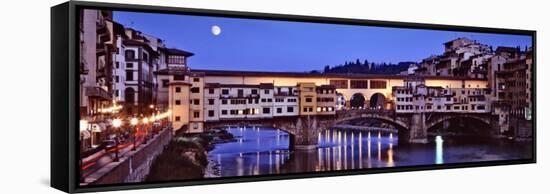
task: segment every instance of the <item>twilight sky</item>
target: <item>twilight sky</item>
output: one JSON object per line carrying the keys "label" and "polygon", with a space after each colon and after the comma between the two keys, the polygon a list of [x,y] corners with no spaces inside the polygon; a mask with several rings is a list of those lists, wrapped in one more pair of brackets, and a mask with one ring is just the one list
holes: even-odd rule
{"label": "twilight sky", "polygon": [[[195,53],[193,57],[189,58],[188,65],[193,69],[242,70],[271,71],[299,71],[322,70],[325,65],[333,66],[357,59],[373,62],[383,62],[418,61],[431,55],[443,53],[443,43],[459,37],[467,37],[492,46],[519,46],[523,49],[531,46],[531,37],[527,36],[445,31],[407,29],[311,23],[262,20],[176,15],[151,13],[123,12],[114,11],[114,20],[124,25],[164,40],[167,46],[184,50]],[[221,34],[216,36],[212,34],[211,29],[215,24],[221,28]]]}

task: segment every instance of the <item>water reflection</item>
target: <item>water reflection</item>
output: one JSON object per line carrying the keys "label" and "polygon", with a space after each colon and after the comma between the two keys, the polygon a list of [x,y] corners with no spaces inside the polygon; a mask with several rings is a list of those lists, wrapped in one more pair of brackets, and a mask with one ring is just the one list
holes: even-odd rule
{"label": "water reflection", "polygon": [[[443,145],[443,136],[433,137],[431,144],[409,144],[399,145],[397,135],[392,133],[378,132],[338,130],[329,130],[321,132],[317,136],[319,142],[317,150],[289,152],[288,147],[289,135],[283,131],[276,129],[253,127],[227,128],[230,133],[235,135],[237,141],[215,145],[215,149],[209,152],[209,160],[218,164],[219,176],[232,176],[255,175],[289,173],[374,168],[436,164],[518,158],[530,157],[525,150],[528,146],[521,147],[500,143],[475,141],[475,143],[469,142],[465,143],[457,141],[445,141],[445,149]],[[489,152],[493,154],[488,157]],[[375,133],[374,137],[371,133]]]}
{"label": "water reflection", "polygon": [[436,149],[436,156],[435,163],[438,164],[443,164],[443,140],[441,136],[437,136],[435,137]]}

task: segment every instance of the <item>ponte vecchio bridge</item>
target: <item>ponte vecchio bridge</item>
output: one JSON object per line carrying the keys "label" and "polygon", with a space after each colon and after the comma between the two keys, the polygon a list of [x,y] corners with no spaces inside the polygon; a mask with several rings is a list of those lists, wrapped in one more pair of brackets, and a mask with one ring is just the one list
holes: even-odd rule
{"label": "ponte vecchio bridge", "polygon": [[[276,86],[291,86],[301,82],[315,83],[317,85],[331,85],[335,86],[337,93],[343,96],[348,104],[353,95],[361,94],[365,99],[365,104],[369,104],[372,97],[376,95],[383,95],[383,106],[372,109],[345,109],[337,111],[332,115],[305,115],[265,118],[208,121],[203,124],[205,129],[229,126],[267,126],[284,130],[290,134],[290,145],[292,149],[301,149],[316,148],[319,132],[349,121],[365,119],[375,119],[392,125],[398,130],[399,142],[416,143],[426,143],[429,129],[443,122],[457,118],[464,118],[477,120],[488,125],[490,132],[499,131],[498,119],[493,117],[490,112],[472,113],[457,113],[441,111],[437,112],[415,111],[404,113],[395,111],[393,105],[395,101],[392,89],[394,86],[401,87],[405,84],[406,75],[394,75],[334,74],[289,73],[273,72],[257,72],[202,70],[192,70],[194,71],[204,73],[204,83],[251,84],[272,83]],[[487,80],[466,78],[426,76],[423,79],[426,86],[446,88],[484,89],[488,87]]]}

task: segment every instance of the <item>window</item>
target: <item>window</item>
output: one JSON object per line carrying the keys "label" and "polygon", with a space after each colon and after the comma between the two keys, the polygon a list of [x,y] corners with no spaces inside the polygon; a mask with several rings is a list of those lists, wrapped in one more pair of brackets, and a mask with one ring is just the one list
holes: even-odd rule
{"label": "window", "polygon": [[276,97],[275,102],[284,102],[284,98],[277,98]]}
{"label": "window", "polygon": [[176,116],[175,119],[175,121],[180,121],[180,119],[181,121],[180,116]]}
{"label": "window", "polygon": [[181,87],[175,87],[175,91],[176,93],[180,93],[181,91]]}
{"label": "window", "polygon": [[169,85],[169,80],[163,79],[162,82],[162,86],[163,88],[167,88]]}
{"label": "window", "polygon": [[290,113],[294,112],[294,107],[287,107],[287,112]]}
{"label": "window", "polygon": [[223,110],[221,111],[222,115],[227,115],[227,110]]}
{"label": "window", "polygon": [[199,118],[200,116],[200,112],[198,111],[194,111],[193,114],[194,119],[195,118]]}
{"label": "window", "polygon": [[269,114],[270,112],[270,108],[263,108],[263,114]]}
{"label": "window", "polygon": [[351,88],[354,89],[367,89],[368,87],[368,80],[351,80],[350,83]]}
{"label": "window", "polygon": [[223,95],[225,95],[229,94],[229,90],[227,89],[223,89],[222,92]]}
{"label": "window", "polygon": [[120,68],[120,63],[119,62],[115,62],[115,68],[118,69]]}
{"label": "window", "polygon": [[479,110],[485,110],[485,105],[478,105],[477,108]]}
{"label": "window", "polygon": [[183,56],[171,55],[169,56],[168,57],[168,63],[173,64],[185,64],[185,57]]}
{"label": "window", "polygon": [[126,63],[126,68],[133,68],[133,63]]}
{"label": "window", "polygon": [[238,89],[237,91],[238,95],[237,93],[238,97],[243,97],[244,96],[244,92],[243,89]]}
{"label": "window", "polygon": [[134,50],[126,50],[125,53],[125,58],[128,59],[135,59],[135,54]]}
{"label": "window", "polygon": [[264,90],[264,94],[270,94],[270,90],[266,90],[268,89]]}
{"label": "window", "polygon": [[312,98],[310,97],[309,97],[304,100],[307,102],[312,102]]}
{"label": "window", "polygon": [[182,104],[181,103],[181,101],[179,100],[175,100],[175,104],[178,105]]}
{"label": "window", "polygon": [[251,94],[255,94],[254,95],[258,94],[258,93],[257,89],[252,89],[251,92]]}
{"label": "window", "polygon": [[193,82],[199,82],[200,80],[200,78],[193,78]]}
{"label": "window", "polygon": [[196,87],[193,87],[190,89],[191,93],[200,93],[200,88]]}
{"label": "window", "polygon": [[209,90],[209,94],[214,94],[214,90],[215,89],[209,88],[208,92]]}
{"label": "window", "polygon": [[199,105],[200,104],[200,100],[198,99],[193,99],[193,104],[195,105]]}
{"label": "window", "polygon": [[119,83],[120,78],[117,74],[117,76],[115,76],[115,83]]}
{"label": "window", "polygon": [[348,87],[348,81],[346,80],[330,80],[330,85],[331,85],[337,88],[338,89],[347,89]]}
{"label": "window", "polygon": [[208,104],[210,105],[214,105],[214,99],[208,99]]}
{"label": "window", "polygon": [[370,83],[370,88],[373,89],[386,89],[387,86],[386,81],[380,80],[371,80]]}
{"label": "window", "polygon": [[295,102],[298,100],[294,98],[290,98],[286,100],[288,101],[286,102]]}
{"label": "window", "polygon": [[148,54],[147,53],[143,53],[143,57],[142,55],[143,59],[143,61],[148,61],[149,57],[148,59]]}
{"label": "window", "polygon": [[208,113],[209,118],[210,117],[214,117],[214,110],[209,110]]}
{"label": "window", "polygon": [[185,79],[185,75],[174,75],[173,79],[176,80],[180,81],[184,81]]}
{"label": "window", "polygon": [[282,108],[277,108],[276,111],[278,113],[282,113]]}
{"label": "window", "polygon": [[120,96],[119,91],[120,90],[115,90],[114,93],[115,93],[115,97],[119,97]]}
{"label": "window", "polygon": [[126,81],[132,81],[135,79],[133,78],[134,72],[131,70],[127,70],[126,73]]}
{"label": "window", "polygon": [[308,108],[306,107],[304,107],[303,110],[303,112],[308,112]]}

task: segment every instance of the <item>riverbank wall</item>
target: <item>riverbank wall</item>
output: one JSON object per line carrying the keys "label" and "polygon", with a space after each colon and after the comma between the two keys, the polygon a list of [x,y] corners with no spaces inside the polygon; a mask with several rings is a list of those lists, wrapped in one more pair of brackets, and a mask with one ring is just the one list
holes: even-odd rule
{"label": "riverbank wall", "polygon": [[138,146],[135,151],[120,158],[119,162],[113,162],[96,171],[86,178],[86,183],[80,185],[99,185],[106,184],[125,183],[140,182],[144,181],[150,170],[151,165],[155,158],[163,151],[165,146],[172,140],[172,130],[167,128],[156,135],[145,144]]}

